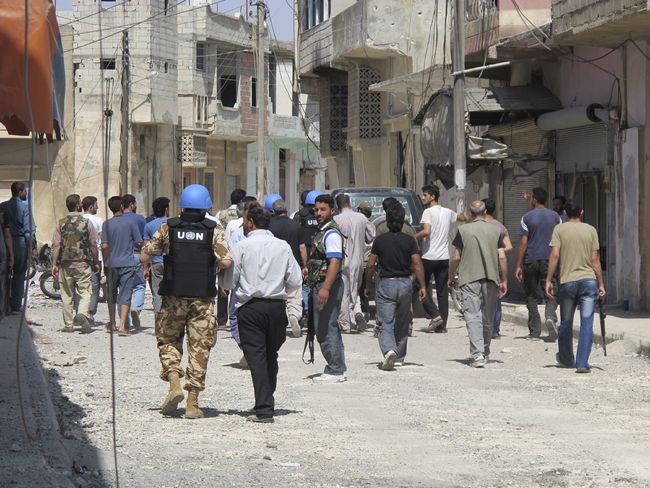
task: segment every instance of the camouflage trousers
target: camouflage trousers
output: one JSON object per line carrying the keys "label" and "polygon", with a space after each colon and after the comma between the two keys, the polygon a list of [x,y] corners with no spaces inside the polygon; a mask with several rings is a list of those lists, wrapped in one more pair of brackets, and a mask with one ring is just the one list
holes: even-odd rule
{"label": "camouflage trousers", "polygon": [[186,368],[184,389],[191,390],[203,391],[205,387],[205,380],[210,351],[216,342],[216,325],[213,314],[213,298],[187,298],[168,296],[163,296],[161,309],[157,316],[155,327],[156,336],[162,368],[160,378],[167,382],[169,372],[175,372],[184,377],[181,365],[184,337],[187,336],[188,363]]}

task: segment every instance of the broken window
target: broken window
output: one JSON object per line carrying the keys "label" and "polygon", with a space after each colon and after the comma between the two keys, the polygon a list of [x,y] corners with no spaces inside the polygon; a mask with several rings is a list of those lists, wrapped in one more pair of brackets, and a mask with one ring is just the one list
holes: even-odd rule
{"label": "broken window", "polygon": [[104,70],[115,70],[116,68],[116,62],[115,58],[102,58],[100,63],[101,65],[101,69]]}
{"label": "broken window", "polygon": [[232,108],[236,105],[237,99],[237,80],[236,76],[230,75],[223,75],[219,77],[219,98],[223,106]]}

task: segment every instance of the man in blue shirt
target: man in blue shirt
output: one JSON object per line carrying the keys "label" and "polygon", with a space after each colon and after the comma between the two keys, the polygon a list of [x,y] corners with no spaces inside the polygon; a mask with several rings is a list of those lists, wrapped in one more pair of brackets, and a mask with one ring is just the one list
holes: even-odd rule
{"label": "man in blue shirt", "polygon": [[28,252],[36,250],[36,227],[27,202],[27,188],[23,182],[14,182],[11,186],[12,198],[0,204],[0,209],[3,213],[11,234],[14,254],[13,276],[11,281],[10,302],[11,312],[20,312],[23,300],[28,257]]}
{"label": "man in blue shirt", "polygon": [[[147,281],[151,276],[151,288],[153,299],[154,312],[156,319],[161,308],[162,302],[162,298],[158,293],[158,289],[163,278],[164,264],[164,253],[159,256],[154,256],[151,265],[147,265],[144,270],[144,276]],[[160,228],[162,223],[166,222],[169,216],[169,198],[164,197],[160,197],[155,199],[152,205],[155,218],[145,225],[143,238],[145,245]]]}
{"label": "man in blue shirt", "polygon": [[[141,242],[140,245],[136,245],[133,250],[133,261],[136,268],[135,273],[131,313],[131,319],[132,325],[136,328],[140,328],[140,313],[143,308],[146,289],[146,281],[144,277],[144,270],[140,260],[140,252]],[[143,235],[146,222],[144,216],[137,214],[137,204],[135,196],[130,194],[126,194],[122,196],[122,201],[125,217],[132,220],[137,224],[140,234]]]}
{"label": "man in blue shirt", "polygon": [[114,216],[102,225],[102,249],[108,286],[108,298],[110,326],[115,328],[115,305],[119,306],[119,314],[120,324],[117,330],[119,335],[128,335],[127,323],[135,278],[135,267],[133,257],[133,250],[136,245],[139,249],[143,240],[138,226],[134,220],[125,217],[122,204],[122,197],[114,196],[108,200],[108,205]]}
{"label": "man in blue shirt", "polygon": [[[538,308],[538,296],[542,295],[546,285],[546,278],[551,248],[549,247],[555,226],[561,223],[560,216],[554,211],[545,207],[548,196],[547,192],[543,188],[537,187],[532,190],[531,205],[533,209],[523,216],[521,222],[521,237],[515,276],[518,281],[523,283],[529,315],[528,323],[529,331],[528,338],[535,339],[541,336],[541,320]],[[546,298],[545,303],[545,323],[548,333],[547,341],[554,342],[557,338],[556,326],[557,320],[557,298]],[[552,295],[557,296],[557,282],[554,276],[552,286],[556,292]]]}

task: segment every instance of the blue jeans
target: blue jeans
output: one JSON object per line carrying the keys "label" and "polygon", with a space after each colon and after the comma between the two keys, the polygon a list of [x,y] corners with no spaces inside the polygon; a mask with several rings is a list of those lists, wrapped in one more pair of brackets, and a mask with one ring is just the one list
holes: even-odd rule
{"label": "blue jeans", "polygon": [[144,301],[146,289],[146,282],[144,279],[144,271],[139,254],[134,254],[134,261],[135,271],[132,304],[132,310],[136,310],[138,313],[141,312],[144,306]]}
{"label": "blue jeans", "polygon": [[[590,368],[588,361],[592,346],[593,338],[593,320],[596,303],[598,296],[598,287],[595,279],[584,279],[560,285],[559,296],[561,321],[558,334],[559,359],[562,364],[579,368]],[[580,329],[578,342],[577,353],[574,361],[573,346],[573,317],[578,304],[580,305]]]}
{"label": "blue jeans", "polygon": [[316,337],[320,345],[321,351],[327,363],[323,373],[334,375],[342,375],[346,372],[345,355],[343,342],[338,320],[344,289],[342,278],[339,275],[332,285],[328,300],[325,304],[321,305],[317,304],[317,297],[318,293],[322,287],[323,283],[319,283],[312,289],[313,299],[313,320]]}
{"label": "blue jeans", "polygon": [[231,289],[229,297],[229,323],[232,336],[238,346],[241,346],[240,334],[239,332],[238,319],[236,305],[236,289]]}
{"label": "blue jeans", "polygon": [[14,261],[13,274],[11,282],[11,286],[10,305],[12,309],[16,310],[21,308],[24,295],[25,282],[27,270],[28,252],[26,240],[24,237],[13,237],[13,243]]}
{"label": "blue jeans", "polygon": [[406,356],[409,327],[411,319],[412,280],[408,278],[399,278],[387,279],[383,278],[378,281],[375,295],[377,319],[381,324],[379,339],[379,345],[383,356],[391,350],[396,353],[398,362],[403,362]]}
{"label": "blue jeans", "polygon": [[501,299],[497,297],[496,309],[493,327],[493,333],[492,331],[493,336],[497,336],[500,335],[500,324],[502,317],[502,310]]}
{"label": "blue jeans", "polygon": [[303,315],[304,317],[308,317],[308,313],[309,311],[308,306],[309,288],[309,284],[307,280],[304,280],[302,286],[303,311]]}

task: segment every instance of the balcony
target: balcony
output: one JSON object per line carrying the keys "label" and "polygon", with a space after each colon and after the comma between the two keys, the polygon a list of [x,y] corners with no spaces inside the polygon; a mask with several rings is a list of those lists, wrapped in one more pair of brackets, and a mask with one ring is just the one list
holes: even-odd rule
{"label": "balcony", "polygon": [[[430,1],[415,1],[412,8],[406,8],[399,2],[392,0],[358,0],[355,4],[341,12],[332,18],[332,57],[334,61],[346,58],[364,58],[385,59],[418,51],[426,42],[437,2]],[[410,26],[407,32],[404,26]]]}
{"label": "balcony", "polygon": [[646,0],[552,0],[553,37],[556,42],[574,45],[587,45],[607,47],[614,47],[630,38],[647,38],[650,22],[650,3]]}
{"label": "balcony", "polygon": [[332,27],[331,20],[327,20],[307,30],[301,34],[299,71],[300,76],[312,74],[321,68],[330,66],[332,55]]}
{"label": "balcony", "polygon": [[465,35],[465,50],[467,55],[477,54],[505,39],[528,31],[529,29],[524,20],[524,16],[529,19],[531,23],[537,26],[542,26],[551,22],[551,0],[517,0],[515,5],[512,0],[467,0]]}

